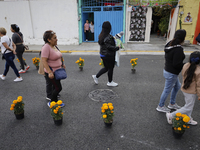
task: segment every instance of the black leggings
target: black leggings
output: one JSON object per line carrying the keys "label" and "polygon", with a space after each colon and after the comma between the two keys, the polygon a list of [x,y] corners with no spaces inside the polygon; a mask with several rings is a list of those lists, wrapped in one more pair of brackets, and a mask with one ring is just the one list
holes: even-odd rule
{"label": "black leggings", "polygon": [[17,45],[16,53],[18,54],[16,54],[20,62],[21,68],[22,69],[24,70],[25,68],[23,67],[27,65],[23,58],[24,48],[24,46],[22,45]]}
{"label": "black leggings", "polygon": [[103,74],[107,72],[108,72],[108,81],[111,82],[112,82],[113,78],[113,72],[115,64],[115,57],[101,57],[102,61],[103,59],[104,68],[103,68],[97,73],[96,77],[98,78]]}
{"label": "black leggings", "polygon": [[[52,84],[52,86],[49,86],[47,87],[52,88],[51,99],[51,101],[53,101],[57,102],[58,100],[57,95],[58,97],[58,95],[62,89],[62,86],[60,80],[56,80],[55,77],[52,79],[51,80],[48,76],[48,73],[45,73],[45,76],[46,80]],[[51,89],[48,90],[51,91]]]}

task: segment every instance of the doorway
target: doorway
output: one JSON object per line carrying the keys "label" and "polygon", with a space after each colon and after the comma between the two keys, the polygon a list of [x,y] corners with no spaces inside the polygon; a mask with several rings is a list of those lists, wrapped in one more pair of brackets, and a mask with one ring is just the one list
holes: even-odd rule
{"label": "doorway", "polygon": [[[89,21],[89,25],[92,21],[94,25],[94,13],[83,13],[82,16],[82,29],[83,29],[82,33],[83,37],[81,38],[83,38],[83,42],[86,42],[86,33],[84,31],[84,25],[86,22],[87,19]],[[94,39],[92,34],[91,31],[89,31],[88,40],[87,42],[94,42]]]}

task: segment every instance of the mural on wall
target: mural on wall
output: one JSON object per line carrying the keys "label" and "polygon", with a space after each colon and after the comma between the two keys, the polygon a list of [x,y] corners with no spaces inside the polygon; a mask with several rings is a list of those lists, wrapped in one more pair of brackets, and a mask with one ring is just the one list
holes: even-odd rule
{"label": "mural on wall", "polygon": [[192,22],[192,16],[191,18],[190,13],[189,11],[184,21],[185,22]]}
{"label": "mural on wall", "polygon": [[130,32],[131,32],[130,36],[129,41],[144,41],[145,39],[145,35],[146,23],[146,19],[147,7],[132,7],[131,15],[130,28]]}

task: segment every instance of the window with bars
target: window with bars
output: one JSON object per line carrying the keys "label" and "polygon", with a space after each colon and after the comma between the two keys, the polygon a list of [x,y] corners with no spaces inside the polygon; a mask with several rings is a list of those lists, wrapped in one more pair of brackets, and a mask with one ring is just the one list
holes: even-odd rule
{"label": "window with bars", "polygon": [[83,7],[98,6],[122,6],[123,4],[123,0],[82,0],[82,5]]}

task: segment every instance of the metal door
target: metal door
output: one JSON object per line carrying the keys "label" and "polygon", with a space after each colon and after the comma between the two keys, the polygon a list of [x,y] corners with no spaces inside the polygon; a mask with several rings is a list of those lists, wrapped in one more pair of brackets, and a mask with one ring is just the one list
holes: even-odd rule
{"label": "metal door", "polygon": [[109,21],[111,24],[112,28],[111,33],[113,36],[118,33],[122,31],[123,31],[123,10],[121,11],[100,11],[94,12],[94,26],[95,24],[94,39],[96,43],[98,41],[98,37],[102,29],[102,25],[104,21]]}

